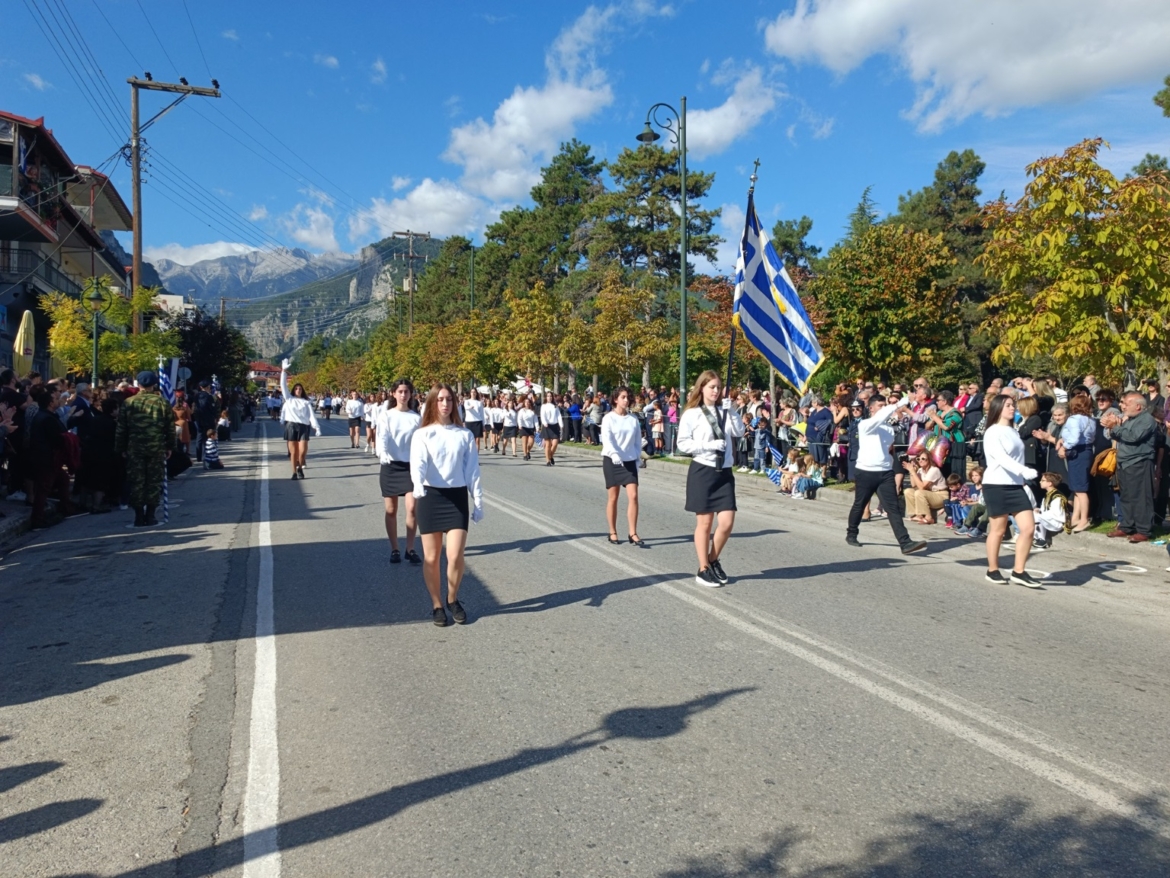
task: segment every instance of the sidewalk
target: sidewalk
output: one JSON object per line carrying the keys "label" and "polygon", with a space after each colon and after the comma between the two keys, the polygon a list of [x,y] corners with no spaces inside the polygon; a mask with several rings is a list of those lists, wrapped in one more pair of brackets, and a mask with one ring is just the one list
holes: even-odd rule
{"label": "sidewalk", "polygon": [[[1151,543],[1131,544],[1124,540],[1110,539],[1103,534],[1087,533],[1061,536],[1055,538],[1053,551],[1069,552],[1115,564],[1131,564],[1154,571],[1167,569],[1170,562],[1166,546]],[[830,531],[833,538],[838,536],[843,539],[847,511],[852,505],[854,495],[852,489],[828,487],[820,489],[815,500],[794,500],[778,493],[774,484],[765,477],[736,472],[736,491],[772,497],[780,510],[799,509],[803,515],[811,508],[820,510],[840,525],[840,535]],[[652,471],[684,486],[689,462],[682,458],[667,459],[651,458],[646,461],[646,471]],[[578,459],[595,460],[600,459],[600,448],[561,445],[556,453]],[[940,534],[951,535],[951,531],[941,524],[930,527],[908,525],[911,534],[917,538],[928,538]]]}

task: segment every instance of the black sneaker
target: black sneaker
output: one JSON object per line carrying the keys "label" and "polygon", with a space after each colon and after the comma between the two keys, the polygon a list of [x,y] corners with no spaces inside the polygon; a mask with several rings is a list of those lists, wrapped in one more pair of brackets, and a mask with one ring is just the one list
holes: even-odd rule
{"label": "black sneaker", "polygon": [[1032,577],[1027,571],[1017,572],[1013,570],[1010,576],[1010,582],[1019,585],[1034,589],[1042,589],[1041,582]]}
{"label": "black sneaker", "polygon": [[847,536],[845,541],[848,545],[859,548],[863,546],[856,537],[852,536]]}
{"label": "black sneaker", "polygon": [[709,566],[699,571],[696,575],[695,580],[697,584],[712,588],[717,588],[723,585],[716,577]]}
{"label": "black sneaker", "polygon": [[390,563],[396,564],[401,562],[401,556],[400,551],[396,549],[392,549],[390,556]]}
{"label": "black sneaker", "polygon": [[720,585],[725,585],[729,582],[729,578],[718,560],[712,560],[710,563],[710,568]]}
{"label": "black sneaker", "polygon": [[1001,584],[1006,585],[1010,581],[998,570],[988,570],[985,575],[986,581],[996,584]]}
{"label": "black sneaker", "polygon": [[919,552],[927,548],[927,541],[914,541],[903,545],[901,549],[902,554],[907,555]]}
{"label": "black sneaker", "polygon": [[303,466],[298,466],[297,471],[299,478],[303,480],[305,477],[304,470]]}
{"label": "black sneaker", "polygon": [[446,627],[449,623],[445,610],[441,607],[433,609],[433,621],[435,626],[440,627]]}
{"label": "black sneaker", "polygon": [[448,603],[448,607],[456,624],[465,624],[467,621],[467,613],[459,601],[455,600]]}
{"label": "black sneaker", "polygon": [[1041,552],[1045,551],[1050,547],[1042,540],[1034,540],[1032,546],[1032,551],[1037,552]]}
{"label": "black sneaker", "polygon": [[409,563],[417,565],[422,563],[422,558],[412,549],[408,549],[405,554],[406,559]]}

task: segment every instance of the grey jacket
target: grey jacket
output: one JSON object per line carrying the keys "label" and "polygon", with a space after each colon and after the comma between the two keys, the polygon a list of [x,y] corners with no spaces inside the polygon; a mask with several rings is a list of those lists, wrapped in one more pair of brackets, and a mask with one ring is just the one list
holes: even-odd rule
{"label": "grey jacket", "polygon": [[1117,443],[1117,461],[1119,467],[1126,468],[1155,460],[1155,456],[1157,423],[1151,414],[1144,412],[1129,418],[1111,431],[1112,437]]}

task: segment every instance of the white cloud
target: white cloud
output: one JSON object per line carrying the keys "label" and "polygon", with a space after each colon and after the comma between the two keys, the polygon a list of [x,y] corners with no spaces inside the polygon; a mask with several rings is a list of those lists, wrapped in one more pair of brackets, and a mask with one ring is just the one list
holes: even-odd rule
{"label": "white cloud", "polygon": [[387,237],[391,232],[411,229],[427,232],[437,236],[460,234],[469,235],[480,229],[488,218],[490,210],[484,201],[468,193],[450,181],[426,178],[405,196],[389,200],[374,198],[370,208],[354,215],[349,222],[349,234],[351,241],[364,241],[375,231],[379,237]]}
{"label": "white cloud", "polygon": [[269,215],[267,208],[263,205],[254,205],[248,215],[248,219],[253,222],[257,222],[266,219]]}
{"label": "white cloud", "polygon": [[371,66],[370,81],[375,84],[381,84],[385,82],[387,78],[387,68],[383,59],[379,56]]}
{"label": "white cloud", "polygon": [[259,248],[240,243],[221,241],[211,243],[185,246],[174,243],[167,244],[157,247],[145,247],[142,254],[147,261],[155,262],[161,259],[167,259],[181,265],[190,266],[202,261],[234,255],[243,255]]}
{"label": "white cloud", "polygon": [[299,243],[310,249],[333,252],[341,249],[335,234],[333,217],[321,208],[299,203],[284,220],[283,223],[290,236]]}
{"label": "white cloud", "polygon": [[400,191],[405,188],[409,187],[412,182],[412,178],[405,176],[394,176],[392,179],[392,188],[395,192]]}
{"label": "white cloud", "polygon": [[[687,148],[699,158],[721,152],[741,138],[773,110],[782,92],[776,85],[768,81],[760,68],[750,67],[735,78],[735,84],[731,94],[722,105],[708,110],[693,110],[688,113],[687,126]],[[726,80],[729,73],[726,65],[717,76],[716,81]]]}
{"label": "white cloud", "polygon": [[1155,79],[1164,74],[1170,37],[1170,17],[1161,3],[1144,0],[1066,0],[1057,7],[1045,0],[866,0],[797,0],[794,11],[782,13],[765,28],[766,45],[771,52],[794,61],[815,61],[840,74],[847,74],[875,54],[889,54],[898,60],[918,88],[915,103],[905,113],[922,131],[933,131],[978,112],[992,117],[1020,107],[1081,98],[1108,88]]}
{"label": "white cloud", "polygon": [[717,246],[715,259],[712,263],[721,274],[733,275],[746,220],[745,210],[738,204],[727,203],[722,205],[718,225],[718,233],[725,240]]}
{"label": "white cloud", "polygon": [[52,87],[52,84],[36,73],[25,73],[23,78],[31,87],[38,91],[44,91]]}
{"label": "white cloud", "polygon": [[223,31],[221,35],[224,38],[231,41],[239,41],[239,35],[235,29],[228,29]]}
{"label": "white cloud", "polygon": [[324,67],[331,69],[337,69],[339,66],[339,61],[335,56],[317,53],[313,58],[314,62]]}
{"label": "white cloud", "polygon": [[452,95],[445,100],[443,105],[446,110],[449,117],[453,118],[459,115],[462,111],[462,98],[458,95]]}

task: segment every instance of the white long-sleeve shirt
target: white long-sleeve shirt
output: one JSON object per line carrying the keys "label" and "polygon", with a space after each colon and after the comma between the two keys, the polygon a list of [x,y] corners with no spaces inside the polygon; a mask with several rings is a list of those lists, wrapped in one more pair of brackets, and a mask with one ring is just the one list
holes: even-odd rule
{"label": "white long-sleeve shirt", "polygon": [[503,425],[506,427],[516,427],[518,422],[516,409],[505,408],[501,410]]}
{"label": "white long-sleeve shirt", "polygon": [[345,403],[345,409],[347,417],[352,418],[361,418],[364,413],[364,402],[359,399],[348,399]]}
{"label": "white long-sleeve shirt", "polygon": [[901,402],[882,407],[874,416],[860,420],[858,427],[858,453],[855,469],[873,472],[891,471],[893,462],[890,453],[890,448],[895,438],[895,428],[887,422],[901,406]]}
{"label": "white long-sleeve shirt", "polygon": [[1023,442],[1015,428],[998,424],[986,428],[983,438],[983,448],[986,460],[986,467],[982,482],[986,485],[1023,485],[1037,476],[1037,471],[1025,465],[1025,450]]}
{"label": "white long-sleeve shirt", "polygon": [[614,410],[602,422],[600,433],[603,455],[618,465],[639,459],[641,453],[642,439],[641,425],[636,417],[630,414],[620,415]]}
{"label": "white long-sleeve shirt", "polygon": [[474,421],[483,422],[484,418],[484,405],[481,400],[470,399],[466,399],[463,404],[464,412],[463,417],[464,421]]}
{"label": "white long-sleeve shirt", "polygon": [[535,410],[524,408],[517,411],[517,423],[520,428],[525,429],[535,429],[537,420]]}
{"label": "white long-sleeve shirt", "polygon": [[560,411],[556,405],[551,403],[543,403],[540,408],[540,422],[542,426],[561,426],[561,420]]}
{"label": "white long-sleeve shirt", "polygon": [[287,380],[287,371],[282,370],[281,377],[281,389],[284,402],[280,417],[281,423],[294,423],[310,425],[316,435],[320,435],[320,427],[313,410],[312,402],[307,398],[293,396],[289,390]]}
{"label": "white long-sleeve shirt", "polygon": [[380,463],[385,464],[396,462],[410,462],[411,440],[421,421],[419,414],[409,410],[404,412],[394,408],[388,408],[379,412],[375,422],[376,432],[376,448]]}
{"label": "white long-sleeve shirt", "polygon": [[427,487],[453,488],[466,487],[470,494],[475,509],[482,511],[482,492],[479,463],[474,436],[466,428],[453,425],[445,426],[434,424],[416,430],[411,439],[410,466],[415,498],[425,497]]}
{"label": "white long-sleeve shirt", "polygon": [[[715,435],[700,406],[684,410],[679,420],[677,442],[679,450],[692,456],[694,461],[706,466],[716,467],[720,455],[715,446]],[[717,420],[723,420],[726,439],[723,454],[723,468],[731,468],[734,463],[734,451],[732,439],[742,437],[744,433],[743,419],[733,407],[724,420],[722,409],[716,408],[711,410]],[[603,429],[607,418],[602,421]]]}

